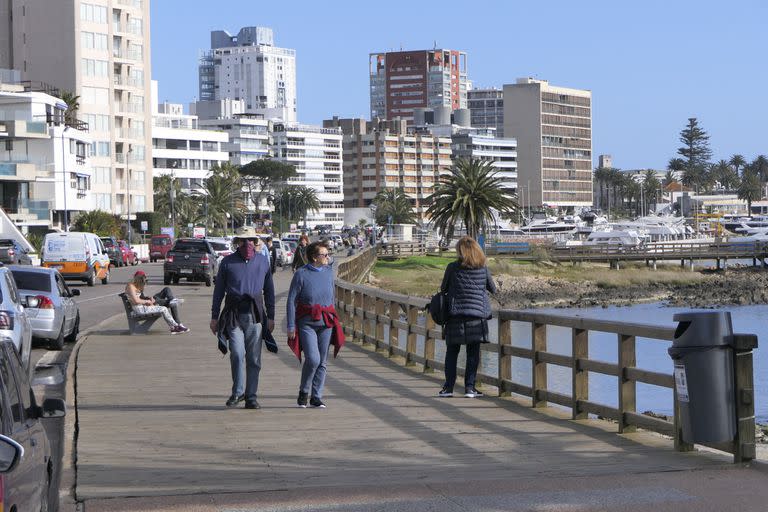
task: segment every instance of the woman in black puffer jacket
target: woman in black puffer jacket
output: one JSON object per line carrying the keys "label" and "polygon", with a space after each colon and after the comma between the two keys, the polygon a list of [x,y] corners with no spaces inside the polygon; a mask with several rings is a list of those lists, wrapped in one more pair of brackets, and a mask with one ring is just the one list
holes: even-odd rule
{"label": "woman in black puffer jacket", "polygon": [[444,397],[452,397],[457,373],[457,360],[461,345],[466,345],[465,397],[483,396],[475,387],[475,381],[480,358],[480,344],[488,342],[488,325],[487,320],[491,315],[490,300],[486,292],[495,293],[496,288],[486,264],[486,258],[479,244],[472,237],[464,236],[456,244],[457,260],[447,266],[440,290],[448,293],[449,314],[444,330],[446,342],[445,369],[445,384],[437,396]]}

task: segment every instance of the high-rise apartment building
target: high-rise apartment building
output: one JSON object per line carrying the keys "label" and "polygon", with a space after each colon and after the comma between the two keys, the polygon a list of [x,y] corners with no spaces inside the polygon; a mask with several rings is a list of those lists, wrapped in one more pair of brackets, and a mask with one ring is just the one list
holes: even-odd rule
{"label": "high-rise apartment building", "polygon": [[237,36],[231,36],[228,32],[219,30],[211,32],[211,49],[202,55],[199,62],[199,94],[201,102],[228,99],[245,101],[245,112],[263,114],[265,118],[293,122],[297,120],[296,65],[296,57],[295,50],[275,47],[272,28],[263,27],[245,27],[240,30]]}
{"label": "high-rise apartment building", "polygon": [[368,122],[363,119],[333,119],[324,121],[324,126],[340,127],[344,134],[343,158],[345,207],[350,208],[368,208],[379,191],[389,188],[401,188],[410,199],[416,214],[422,218],[427,207],[426,200],[433,192],[441,174],[448,172],[452,164],[451,155],[451,138],[434,136],[430,133],[407,133],[405,120]]}
{"label": "high-rise apartment building", "polygon": [[548,81],[522,77],[514,84],[504,85],[504,135],[518,140],[518,180],[521,191],[520,197],[524,205],[533,207],[545,205],[564,209],[593,205],[592,182],[592,100],[590,91],[549,85]]}
{"label": "high-rise apartment building", "polygon": [[457,128],[451,136],[454,160],[461,158],[469,160],[474,159],[491,162],[491,164],[496,171],[498,178],[502,180],[502,188],[511,195],[517,194],[518,188],[517,155],[517,141],[512,138],[503,138],[497,137],[495,131],[491,128]]}
{"label": "high-rise apartment building", "polygon": [[489,88],[485,89],[474,89],[467,92],[471,126],[479,128],[495,128],[497,137],[503,137],[504,118],[503,97],[503,90],[495,88]]}
{"label": "high-rise apartment building", "polygon": [[411,125],[413,121],[413,110],[417,108],[446,109],[450,111],[467,107],[467,91],[470,86],[467,74],[467,54],[456,50],[435,49],[426,50],[374,53],[369,55],[370,95],[371,120],[403,118]]}
{"label": "high-rise apartment building", "polygon": [[320,203],[320,210],[307,212],[307,224],[312,228],[320,224],[328,224],[339,230],[344,222],[344,197],[342,179],[342,133],[340,129],[293,123],[274,123],[272,127],[272,138],[274,159],[294,166],[297,172],[297,176],[288,180],[288,185],[306,186],[315,190]]}
{"label": "high-rise apartment building", "polygon": [[0,0],[0,55],[0,67],[20,70],[22,80],[41,81],[79,96],[78,118],[88,123],[92,142],[90,153],[94,176],[92,187],[95,206],[125,216],[153,209],[151,169],[150,38],[150,0]]}

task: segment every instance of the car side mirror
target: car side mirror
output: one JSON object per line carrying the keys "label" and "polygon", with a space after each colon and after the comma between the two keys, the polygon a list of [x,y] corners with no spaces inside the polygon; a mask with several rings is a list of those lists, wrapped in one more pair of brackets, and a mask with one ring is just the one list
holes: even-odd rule
{"label": "car side mirror", "polygon": [[70,296],[79,296],[81,293],[79,289],[71,289],[70,292]]}
{"label": "car side mirror", "polygon": [[102,254],[107,255],[108,255],[108,251],[106,250],[105,249],[102,253]]}
{"label": "car side mirror", "polygon": [[18,464],[24,455],[24,447],[9,437],[0,434],[0,473],[6,473],[12,471]]}
{"label": "car side mirror", "polygon": [[64,400],[56,398],[46,398],[40,408],[41,412],[40,418],[55,418],[64,417],[66,413],[66,405]]}

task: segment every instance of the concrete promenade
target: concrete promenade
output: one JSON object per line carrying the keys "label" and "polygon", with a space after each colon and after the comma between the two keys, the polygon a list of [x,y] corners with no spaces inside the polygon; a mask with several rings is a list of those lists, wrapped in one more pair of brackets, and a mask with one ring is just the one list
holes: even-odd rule
{"label": "concrete promenade", "polygon": [[[185,300],[180,313],[193,332],[171,337],[161,319],[148,336],[127,336],[127,322],[122,315],[80,342],[72,361],[78,432],[75,446],[74,493],[80,511],[212,511],[231,512],[293,510],[353,511],[566,510],[767,510],[768,474],[760,463],[733,467],[730,455],[700,452],[675,453],[670,440],[648,433],[617,435],[613,424],[596,420],[572,421],[553,408],[533,411],[521,401],[491,397],[438,399],[440,376],[426,376],[399,366],[380,355],[350,344],[329,364],[325,398],[328,409],[298,409],[295,403],[301,366],[285,344],[285,300],[291,272],[278,272],[278,318],[275,333],[281,349],[277,356],[264,350],[259,394],[260,410],[228,409],[224,405],[231,388],[228,357],[223,359],[208,328],[211,288],[182,284],[173,288]],[[123,308],[115,296],[115,311]]]}

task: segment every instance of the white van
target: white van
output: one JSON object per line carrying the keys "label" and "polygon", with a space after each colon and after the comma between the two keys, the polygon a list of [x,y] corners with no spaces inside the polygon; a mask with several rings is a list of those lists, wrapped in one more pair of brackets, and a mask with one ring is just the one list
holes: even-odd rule
{"label": "white van", "polygon": [[57,269],[66,280],[80,280],[85,282],[92,287],[99,278],[103,284],[108,284],[110,272],[110,261],[102,242],[98,236],[92,233],[78,232],[67,232],[63,233],[50,233],[46,235],[43,245],[41,266]]}

